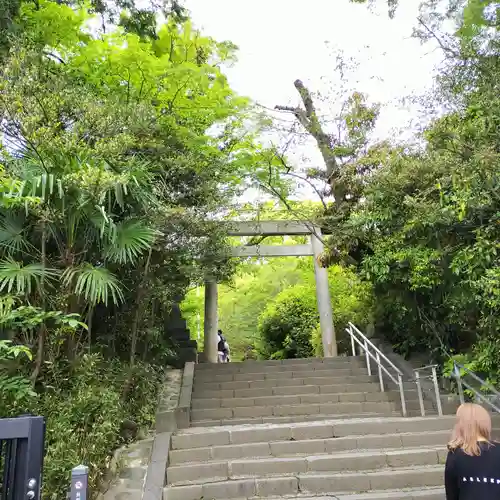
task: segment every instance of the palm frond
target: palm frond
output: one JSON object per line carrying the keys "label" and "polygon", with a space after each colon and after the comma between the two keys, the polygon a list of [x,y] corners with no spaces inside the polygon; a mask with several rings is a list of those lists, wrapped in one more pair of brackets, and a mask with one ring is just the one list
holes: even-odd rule
{"label": "palm frond", "polygon": [[67,268],[63,274],[63,283],[67,286],[74,287],[74,293],[93,305],[100,303],[107,305],[111,296],[113,303],[117,304],[123,302],[124,298],[120,283],[117,277],[107,269],[103,267],[96,267],[89,263],[85,263],[80,266]]}
{"label": "palm frond", "polygon": [[158,235],[157,231],[140,221],[128,220],[116,224],[112,235],[110,235],[108,247],[106,251],[106,257],[110,260],[122,264],[130,264],[136,262],[139,257],[145,252],[151,248]]}
{"label": "palm frond", "polygon": [[24,172],[24,174],[17,190],[12,194],[21,197],[36,197],[45,200],[53,196],[62,200],[65,195],[65,191],[62,179],[51,173],[43,173],[35,175],[25,175],[30,172]]}
{"label": "palm frond", "polygon": [[40,286],[42,278],[49,279],[54,279],[58,274],[57,270],[53,269],[45,268],[42,264],[38,263],[29,264],[25,265],[21,262],[16,261],[9,257],[0,262],[0,292],[5,291],[9,294],[13,292],[17,294],[29,295],[34,289],[35,285]]}
{"label": "palm frond", "polygon": [[20,213],[8,213],[0,216],[0,251],[5,252],[9,254],[26,253],[34,248],[29,242],[26,234],[25,217]]}
{"label": "palm frond", "polygon": [[7,294],[0,296],[0,324],[4,323],[5,318],[8,317],[13,308],[16,304],[18,299],[13,295]]}

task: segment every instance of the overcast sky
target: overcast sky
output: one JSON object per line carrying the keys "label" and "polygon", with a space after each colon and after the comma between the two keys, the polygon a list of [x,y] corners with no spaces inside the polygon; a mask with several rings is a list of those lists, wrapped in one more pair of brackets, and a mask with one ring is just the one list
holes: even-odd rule
{"label": "overcast sky", "polygon": [[[299,77],[312,89],[331,96],[327,105],[320,105],[322,116],[334,116],[339,102],[335,95],[340,85],[339,73],[336,69],[336,55],[341,51],[346,59],[355,58],[359,67],[347,73],[346,89],[357,90],[366,93],[371,101],[382,103],[382,109],[374,138],[398,137],[403,129],[403,137],[411,137],[418,115],[418,109],[414,106],[400,104],[401,98],[422,94],[432,86],[434,70],[442,54],[431,44],[422,45],[419,41],[411,37],[412,29],[416,24],[419,0],[403,0],[394,20],[388,18],[385,0],[381,0],[376,10],[344,0],[185,0],[196,27],[217,40],[229,40],[239,46],[238,62],[227,71],[231,85],[238,93],[248,96],[263,105],[273,109],[276,104],[296,106],[301,102],[292,82]],[[293,161],[313,164],[322,163],[313,142],[296,148],[292,153]],[[281,114],[279,120],[290,120],[288,116]]]}

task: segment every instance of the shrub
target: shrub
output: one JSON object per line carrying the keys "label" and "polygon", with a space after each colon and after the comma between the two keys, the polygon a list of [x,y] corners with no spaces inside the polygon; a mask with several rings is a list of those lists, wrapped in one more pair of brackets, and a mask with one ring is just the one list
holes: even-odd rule
{"label": "shrub", "polygon": [[[259,325],[259,336],[258,351],[263,358],[281,358],[319,356],[323,356],[322,340],[316,301],[315,280],[306,280],[304,284],[291,287],[283,291],[269,304],[260,318]],[[371,320],[372,298],[370,285],[359,280],[351,270],[337,266],[328,269],[329,279],[329,285],[339,352],[347,352],[351,343],[344,330],[350,320],[361,327],[365,327]]]}
{"label": "shrub", "polygon": [[90,486],[95,491],[109,462],[109,458],[115,449],[127,441],[131,436],[122,434],[123,423],[130,420],[140,427],[150,427],[154,419],[159,390],[163,377],[163,370],[159,367],[138,362],[132,367],[117,360],[105,361],[98,355],[87,355],[82,357],[74,368],[71,378],[71,387],[67,390],[48,390],[41,398],[38,413],[45,416],[47,420],[46,442],[47,448],[44,470],[44,484],[45,498],[53,500],[64,498],[69,484],[71,468],[81,463],[90,466]]}
{"label": "shrub", "polygon": [[280,292],[265,310],[259,321],[259,331],[260,341],[257,349],[264,358],[283,358],[308,357],[312,355],[312,347],[310,343],[310,337],[319,320],[314,295],[311,295],[309,287],[297,285]]}
{"label": "shrub", "polygon": [[[153,422],[160,388],[163,380],[163,368],[143,363],[136,363],[133,367],[118,360],[104,360],[99,354],[83,355],[72,365],[63,362],[47,366],[43,374],[43,383],[38,388],[38,394],[34,395],[28,380],[14,375],[5,376],[10,390],[8,399],[1,397],[0,406],[3,416],[14,416],[24,413],[37,414],[46,417],[46,452],[44,460],[44,479],[43,494],[45,500],[56,500],[65,498],[70,484],[70,474],[73,467],[80,464],[89,465],[89,486],[95,493],[115,449],[134,437],[134,433],[124,433],[124,423],[133,422],[135,428],[149,428]],[[0,375],[0,389],[2,389],[2,379]]]}
{"label": "shrub", "polygon": [[[452,379],[453,363],[455,361],[475,373],[489,384],[498,388],[500,384],[500,339],[496,336],[485,336],[478,339],[468,353],[455,355],[447,360],[444,364],[443,375]],[[473,385],[477,385],[476,381],[467,379],[468,382],[472,382]],[[462,373],[462,376],[467,377],[466,373]]]}
{"label": "shrub", "polygon": [[0,340],[0,417],[9,417],[21,414],[34,402],[37,395],[32,389],[31,381],[22,373],[21,365],[24,358],[32,359],[31,353],[27,347],[18,345],[13,345],[9,340]]}

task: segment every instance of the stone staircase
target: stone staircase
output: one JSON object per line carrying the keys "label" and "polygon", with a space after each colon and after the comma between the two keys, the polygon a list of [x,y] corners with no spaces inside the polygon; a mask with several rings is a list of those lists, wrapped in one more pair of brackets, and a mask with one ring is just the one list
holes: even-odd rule
{"label": "stone staircase", "polygon": [[[405,392],[409,417],[402,418],[399,391],[390,388],[382,393],[376,378],[368,376],[364,359],[352,357],[340,358],[251,362],[196,366],[192,394],[191,428],[177,431],[172,437],[163,498],[167,500],[191,500],[229,498],[321,497],[348,500],[415,499],[424,500],[444,499],[443,482],[443,466],[446,456],[446,444],[454,419],[451,415],[442,417],[432,416],[433,406],[430,401],[425,401],[427,417],[420,417],[417,394],[412,385],[407,386]],[[454,404],[444,404],[445,413],[454,411]]]}

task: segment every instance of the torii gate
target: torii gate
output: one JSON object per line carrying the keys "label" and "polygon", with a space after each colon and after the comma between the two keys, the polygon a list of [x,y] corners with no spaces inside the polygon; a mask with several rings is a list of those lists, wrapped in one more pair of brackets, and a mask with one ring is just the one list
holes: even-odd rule
{"label": "torii gate", "polygon": [[[337,357],[337,349],[328,282],[328,274],[326,269],[320,266],[319,261],[323,248],[321,229],[307,222],[295,221],[241,221],[227,223],[227,235],[232,236],[269,236],[310,235],[310,243],[303,245],[280,245],[276,246],[268,245],[240,246],[232,248],[232,257],[267,257],[290,256],[313,256],[315,274],[317,303],[320,320],[324,357]],[[218,363],[217,341],[218,321],[218,294],[216,280],[206,279],[205,286],[204,354],[207,362]]]}

